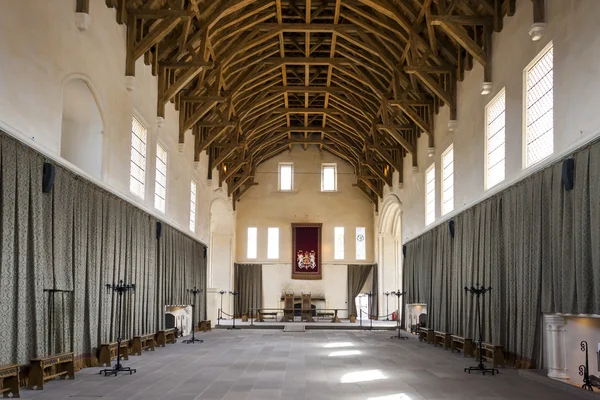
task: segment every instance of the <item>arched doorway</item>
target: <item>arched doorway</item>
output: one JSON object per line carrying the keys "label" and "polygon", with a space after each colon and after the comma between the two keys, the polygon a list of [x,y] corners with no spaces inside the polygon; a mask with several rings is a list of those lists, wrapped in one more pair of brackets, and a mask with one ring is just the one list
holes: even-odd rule
{"label": "arched doorway", "polygon": [[[210,250],[208,274],[208,287],[228,292],[233,290],[233,253],[234,231],[234,218],[232,209],[228,201],[221,198],[217,198],[212,202],[210,210]],[[232,303],[229,293],[222,296],[223,308],[223,312],[229,314],[233,314]],[[215,321],[218,316],[218,308],[220,308],[220,298],[214,310],[207,310]],[[229,318],[225,314],[223,318]]]}
{"label": "arched doorway", "polygon": [[104,133],[103,108],[90,81],[84,77],[74,76],[66,80],[63,86],[63,104],[60,151],[62,157],[93,177],[101,180],[103,176],[103,157]]}
{"label": "arched doorway", "polygon": [[385,297],[382,293],[402,290],[402,243],[401,232],[402,222],[401,203],[398,197],[394,194],[390,194],[384,199],[378,223],[378,247],[377,256],[379,272],[378,274],[379,282],[379,310],[387,310],[389,300],[389,313],[397,309],[397,298],[394,296]]}

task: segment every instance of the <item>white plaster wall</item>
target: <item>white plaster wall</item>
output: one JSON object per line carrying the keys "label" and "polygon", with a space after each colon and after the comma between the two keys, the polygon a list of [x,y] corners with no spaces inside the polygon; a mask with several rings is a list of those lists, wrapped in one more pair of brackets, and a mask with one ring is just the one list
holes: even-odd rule
{"label": "white plaster wall", "polygon": [[[104,113],[103,179],[99,183],[135,204],[205,243],[209,243],[210,202],[216,195],[226,199],[224,195],[215,193],[207,180],[207,155],[202,153],[200,168],[193,169],[193,142],[190,134],[186,135],[185,150],[180,154],[177,147],[178,115],[171,104],[167,105],[164,127],[157,129],[156,118],[157,90],[156,77],[151,76],[151,67],[144,65],[142,58],[137,61],[135,90],[129,93],[125,88],[125,26],[116,24],[115,10],[107,8],[104,0],[90,0],[91,27],[82,33],[74,26],[75,6],[74,1],[53,1],[24,0],[4,3],[0,17],[0,127],[42,151],[52,158],[60,160],[63,83],[74,75],[87,79],[95,90]],[[148,128],[145,200],[141,200],[129,193],[129,173],[132,113]],[[159,141],[168,150],[166,214],[154,210],[154,190],[156,145]],[[196,233],[191,233],[189,227],[190,179],[197,181]]]}
{"label": "white plaster wall", "polygon": [[[347,263],[374,263],[374,222],[373,205],[358,189],[352,186],[355,180],[352,166],[327,152],[319,152],[317,146],[312,146],[306,151],[296,145],[291,152],[286,152],[263,163],[257,169],[255,180],[258,184],[247,192],[237,204],[236,217],[236,262],[263,263],[263,286],[265,307],[271,306],[280,307],[274,303],[287,290],[299,293],[303,291],[315,294],[325,294],[329,307],[346,308]],[[323,280],[291,280],[292,243],[291,226],[294,222],[311,222],[322,223],[322,258]],[[337,193],[321,193],[321,163],[337,163]],[[278,191],[278,166],[280,162],[294,162],[294,189],[291,193]],[[280,256],[278,260],[267,260],[267,227],[280,227]],[[367,260],[355,260],[355,227],[366,227]],[[345,230],[344,260],[334,260],[334,230],[335,226],[343,226]],[[247,259],[247,227],[258,227],[258,259]]]}
{"label": "white plaster wall", "polygon": [[399,196],[403,204],[403,228],[402,237],[405,242],[429,228],[425,226],[425,199],[424,188],[425,172],[432,162],[436,162],[436,223],[443,219],[441,213],[441,156],[450,144],[454,143],[455,212],[489,195],[484,189],[484,155],[485,149],[484,111],[486,104],[504,87],[506,91],[506,178],[504,184],[496,187],[494,192],[532,171],[523,169],[522,155],[523,151],[523,70],[549,42],[553,41],[554,53],[554,116],[555,154],[545,162],[550,162],[578,142],[598,134],[600,127],[600,114],[596,110],[600,97],[600,36],[596,17],[600,14],[600,2],[593,0],[547,0],[547,30],[541,41],[532,42],[528,33],[532,20],[532,2],[519,0],[515,16],[505,18],[502,32],[493,34],[492,92],[485,96],[480,95],[483,72],[482,67],[475,61],[473,70],[465,73],[465,80],[458,85],[458,131],[449,132],[447,128],[449,117],[448,107],[442,108],[435,120],[435,156],[427,157],[427,136],[423,134],[418,143],[418,173],[411,172],[412,161],[410,155],[405,159],[404,185],[401,190],[396,185],[391,191]]}

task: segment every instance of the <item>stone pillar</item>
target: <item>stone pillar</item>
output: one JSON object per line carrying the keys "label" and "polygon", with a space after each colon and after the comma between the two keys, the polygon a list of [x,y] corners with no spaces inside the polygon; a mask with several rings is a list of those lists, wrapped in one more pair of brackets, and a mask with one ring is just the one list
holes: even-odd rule
{"label": "stone pillar", "polygon": [[548,340],[546,346],[548,357],[548,377],[562,381],[568,381],[569,378],[566,372],[566,346],[565,341],[566,337],[565,324],[565,318],[562,316],[554,314],[544,314],[544,325],[546,326],[547,336]]}

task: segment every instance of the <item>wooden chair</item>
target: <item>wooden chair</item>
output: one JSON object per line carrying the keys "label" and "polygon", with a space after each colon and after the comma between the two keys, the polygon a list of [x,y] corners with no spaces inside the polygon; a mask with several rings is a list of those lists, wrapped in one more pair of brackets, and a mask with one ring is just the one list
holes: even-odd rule
{"label": "wooden chair", "polygon": [[[100,365],[105,366],[111,366],[111,360],[117,358],[117,342],[109,343],[101,344],[100,347],[98,360]],[[129,349],[128,340],[122,340],[120,347],[120,352],[122,359],[128,360]]]}
{"label": "wooden chair", "polygon": [[74,353],[64,353],[50,356],[37,358],[30,360],[30,367],[28,388],[43,390],[43,388],[45,381],[58,377],[63,377],[67,376],[74,380]]}
{"label": "wooden chair", "polygon": [[469,357],[473,356],[474,349],[474,345],[472,339],[468,338],[464,338],[456,335],[451,335],[451,352],[460,352],[462,349],[464,357]]}
{"label": "wooden chair", "polygon": [[314,319],[312,317],[312,306],[311,295],[310,293],[306,294],[302,293],[301,312],[301,320],[303,321],[310,322],[314,322]]}
{"label": "wooden chair", "polygon": [[142,356],[142,350],[146,350],[155,351],[155,334],[148,334],[146,335],[134,336],[131,349],[132,354]]}
{"label": "wooden chair", "polygon": [[204,332],[209,331],[212,329],[211,326],[211,320],[204,320],[206,321],[201,321],[198,323],[196,331]]}
{"label": "wooden chair", "polygon": [[20,398],[19,386],[20,388],[19,379],[19,365],[4,365],[0,367],[0,394],[3,394],[3,397],[7,398],[12,396],[14,398]]}
{"label": "wooden chair", "polygon": [[284,310],[283,317],[281,321],[282,322],[293,322],[294,320],[294,294],[292,293],[286,293],[284,299]]}

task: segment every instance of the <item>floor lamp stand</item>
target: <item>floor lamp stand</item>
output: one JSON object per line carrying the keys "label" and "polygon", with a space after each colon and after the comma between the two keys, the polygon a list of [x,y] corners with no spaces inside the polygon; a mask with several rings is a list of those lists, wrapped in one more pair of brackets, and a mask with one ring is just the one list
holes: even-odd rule
{"label": "floor lamp stand", "polygon": [[222,307],[223,299],[223,294],[227,293],[223,290],[221,290],[218,292],[220,295],[220,305],[217,322],[217,325],[220,326],[220,321],[222,318],[222,313],[223,305]]}
{"label": "floor lamp stand", "polygon": [[121,363],[121,355],[120,351],[122,338],[121,337],[121,325],[123,301],[123,295],[129,291],[135,291],[135,284],[125,284],[121,279],[118,284],[106,284],[107,291],[110,293],[111,291],[117,293],[118,297],[117,305],[119,316],[117,319],[119,324],[117,342],[117,364],[113,368],[101,370],[100,374],[104,373],[105,376],[113,375],[117,376],[119,372],[127,372],[131,375],[137,371],[129,367],[124,367]]}
{"label": "floor lamp stand", "polygon": [[385,292],[384,294],[386,297],[386,321],[389,321],[389,295],[392,293],[388,292]]}
{"label": "floor lamp stand", "polygon": [[481,296],[483,296],[493,288],[490,287],[486,288],[476,283],[476,286],[466,287],[464,289],[466,293],[470,293],[472,298],[475,297],[476,301],[476,321],[478,329],[479,336],[478,351],[479,349],[478,365],[470,367],[464,369],[464,371],[469,373],[474,372],[482,372],[484,376],[486,373],[490,373],[493,375],[500,372],[495,368],[487,368],[483,362],[482,340],[482,336],[481,315],[480,306]]}
{"label": "floor lamp stand", "polygon": [[394,292],[390,292],[391,295],[393,295],[397,296],[397,311],[396,315],[397,329],[398,334],[390,337],[391,339],[406,340],[409,338],[406,336],[402,336],[401,334],[400,317],[400,297],[404,295],[405,293],[406,292],[401,292],[400,289],[396,289],[398,290]]}
{"label": "floor lamp stand", "polygon": [[202,289],[198,289],[195,287],[192,289],[187,289],[187,291],[192,297],[192,337],[189,339],[183,341],[183,343],[189,344],[197,343],[195,342],[203,343],[204,341],[200,339],[196,339],[195,336],[195,317],[194,319],[195,312],[196,296],[203,291]]}
{"label": "floor lamp stand", "polygon": [[233,296],[234,302],[234,306],[233,323],[232,327],[228,328],[228,330],[239,330],[240,328],[235,326],[236,322],[237,305],[236,296],[240,295],[239,294],[239,292],[232,291],[228,292]]}

